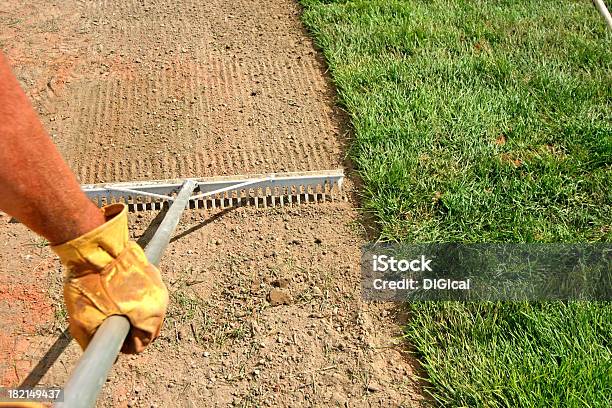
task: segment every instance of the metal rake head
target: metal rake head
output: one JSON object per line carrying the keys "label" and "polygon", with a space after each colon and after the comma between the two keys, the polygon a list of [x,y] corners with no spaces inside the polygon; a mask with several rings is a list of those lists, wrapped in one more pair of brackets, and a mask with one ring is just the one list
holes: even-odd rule
{"label": "metal rake head", "polygon": [[[343,199],[342,188],[344,177],[343,169],[338,170],[243,176],[229,176],[205,178],[189,178],[197,183],[195,193],[189,198],[189,208],[220,209],[251,204],[256,207],[269,207],[299,204],[303,202],[319,202]],[[91,184],[82,186],[83,192],[99,206],[120,202],[126,203],[131,211],[157,210],[172,201],[186,179],[173,179],[171,180],[140,181],[105,184]]]}

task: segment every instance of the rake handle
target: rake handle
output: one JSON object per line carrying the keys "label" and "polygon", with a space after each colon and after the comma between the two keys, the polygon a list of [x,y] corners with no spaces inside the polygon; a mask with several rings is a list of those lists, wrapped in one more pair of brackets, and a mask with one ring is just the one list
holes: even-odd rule
{"label": "rake handle", "polygon": [[612,17],[605,4],[603,0],[593,0],[593,2],[596,7],[605,21],[609,29],[612,29]]}
{"label": "rake handle", "polygon": [[[69,408],[77,407],[82,408],[93,407],[101,389],[130,329],[130,322],[123,316],[115,315],[107,318],[97,330],[90,343],[77,363],[64,387],[64,402],[55,404],[56,407]],[[151,240],[145,248],[145,253],[149,261],[157,267],[184,210],[197,184],[194,180],[187,179],[178,194]]]}

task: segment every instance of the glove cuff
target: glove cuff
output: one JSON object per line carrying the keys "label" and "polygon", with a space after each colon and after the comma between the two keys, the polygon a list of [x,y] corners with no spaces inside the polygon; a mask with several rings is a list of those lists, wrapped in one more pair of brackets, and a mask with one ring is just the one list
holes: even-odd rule
{"label": "glove cuff", "polygon": [[101,209],[106,219],[105,223],[83,235],[65,243],[50,248],[59,256],[62,262],[67,268],[70,277],[75,277],[94,271],[100,271],[117,257],[125,248],[129,239],[127,219],[127,206],[121,203],[117,203],[106,206]]}

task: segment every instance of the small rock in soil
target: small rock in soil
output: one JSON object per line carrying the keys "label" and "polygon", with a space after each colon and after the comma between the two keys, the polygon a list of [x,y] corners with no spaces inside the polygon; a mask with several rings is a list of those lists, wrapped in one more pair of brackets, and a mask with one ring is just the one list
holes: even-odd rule
{"label": "small rock in soil", "polygon": [[382,387],[378,384],[374,382],[370,382],[367,387],[367,390],[370,392],[378,392],[382,390]]}

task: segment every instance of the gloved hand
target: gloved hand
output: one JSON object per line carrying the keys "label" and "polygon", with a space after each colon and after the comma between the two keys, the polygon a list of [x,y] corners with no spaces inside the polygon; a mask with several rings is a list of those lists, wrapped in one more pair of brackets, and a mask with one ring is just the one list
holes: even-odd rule
{"label": "gloved hand", "polygon": [[52,247],[67,269],[64,281],[64,300],[68,311],[70,332],[84,350],[99,326],[109,315],[123,315],[128,318],[132,326],[122,349],[124,353],[139,353],[159,335],[168,303],[168,293],[157,268],[149,263],[141,247],[129,239],[127,221],[127,207],[123,204],[113,204],[102,208],[107,222],[78,238]]}

